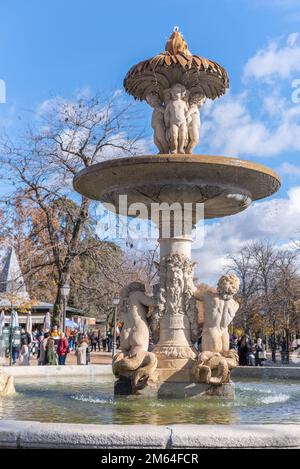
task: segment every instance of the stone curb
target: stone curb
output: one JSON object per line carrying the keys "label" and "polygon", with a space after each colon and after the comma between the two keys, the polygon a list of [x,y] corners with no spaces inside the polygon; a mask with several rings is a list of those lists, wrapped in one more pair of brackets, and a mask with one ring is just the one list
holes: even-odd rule
{"label": "stone curb", "polygon": [[266,367],[252,367],[246,366],[248,367],[238,367],[232,370],[231,375],[232,379],[239,378],[245,378],[252,379],[250,378],[259,379],[281,379],[300,380],[300,367]]}
{"label": "stone curb", "polygon": [[44,423],[25,421],[18,421],[0,420],[0,448],[54,448],[117,449],[135,448],[148,449],[172,449],[239,448],[300,448],[300,425],[174,425],[168,426],[142,425],[93,425],[71,424]]}
{"label": "stone curb", "polygon": [[0,374],[3,370],[3,372],[8,374],[17,378],[30,377],[50,377],[83,376],[112,375],[112,371],[111,364],[105,365],[96,365],[80,366],[76,365],[54,366],[10,366],[12,367],[6,366],[0,367]]}
{"label": "stone curb", "polygon": [[111,425],[99,425],[52,423],[43,423],[37,422],[0,420],[0,448],[81,448],[86,449],[99,448],[143,448],[162,449],[168,447],[168,443],[170,436],[170,430],[165,427],[158,427],[154,425],[133,425],[129,426]]}
{"label": "stone curb", "polygon": [[281,424],[271,425],[266,424],[264,425],[203,425],[200,427],[196,425],[176,425],[172,426],[172,440],[171,442],[172,448],[268,448],[300,448],[300,425],[279,425]]}
{"label": "stone curb", "polygon": [[[17,378],[30,377],[36,377],[51,376],[56,377],[63,376],[94,376],[103,375],[112,376],[111,364],[105,364],[101,365],[96,365],[80,366],[76,365],[54,366],[31,366],[27,367],[19,366],[12,367],[6,366],[0,366],[0,370]],[[277,379],[283,379],[300,380],[300,367],[269,367],[238,367],[233,370],[231,374],[232,378]]]}

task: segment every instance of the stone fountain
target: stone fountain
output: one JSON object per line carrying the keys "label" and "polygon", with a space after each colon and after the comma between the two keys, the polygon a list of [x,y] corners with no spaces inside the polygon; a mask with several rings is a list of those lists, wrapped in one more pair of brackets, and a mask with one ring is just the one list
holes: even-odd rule
{"label": "stone fountain", "polygon": [[[199,142],[200,121],[199,110],[207,99],[215,99],[225,94],[229,84],[228,76],[224,68],[212,61],[191,53],[180,32],[175,28],[163,53],[137,64],[130,69],[124,80],[125,91],[139,100],[144,100],[153,108],[152,125],[154,132],[154,141],[159,151],[158,155],[148,155],[118,159],[96,164],[78,173],[74,179],[74,189],[86,197],[106,203],[114,210],[120,211],[120,196],[126,196],[128,206],[138,207],[140,218],[151,219],[159,227],[160,259],[159,266],[160,282],[154,287],[153,296],[146,295],[144,285],[135,281],[121,290],[120,315],[124,323],[121,339],[121,350],[113,359],[113,370],[116,377],[115,393],[131,396],[185,397],[202,398],[212,396],[232,397],[235,393],[230,378],[230,370],[238,364],[236,352],[229,349],[228,327],[240,307],[234,297],[239,288],[239,279],[233,275],[224,275],[219,281],[217,290],[198,298],[193,279],[195,265],[191,258],[192,232],[202,215],[206,219],[216,218],[233,215],[246,209],[252,202],[274,194],[280,187],[279,177],[272,170],[261,165],[239,159],[219,156],[193,155],[192,151]],[[193,345],[199,334],[197,299],[203,301],[205,314],[202,336],[202,352],[197,352]],[[149,336],[156,337],[156,346],[152,352],[148,352]]]}

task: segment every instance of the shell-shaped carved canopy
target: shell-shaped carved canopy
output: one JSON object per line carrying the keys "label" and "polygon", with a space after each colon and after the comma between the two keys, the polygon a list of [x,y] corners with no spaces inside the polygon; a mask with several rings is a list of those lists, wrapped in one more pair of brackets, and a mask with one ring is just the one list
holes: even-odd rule
{"label": "shell-shaped carved canopy", "polygon": [[212,100],[225,94],[229,84],[229,78],[225,69],[217,63],[205,58],[193,54],[189,51],[188,46],[180,32],[175,30],[167,42],[164,52],[159,54],[154,57],[134,65],[128,72],[124,80],[124,87],[127,93],[139,100],[145,100],[147,95],[153,93],[157,93],[163,101],[164,91],[176,83],[181,83],[190,91],[190,95],[201,94]]}

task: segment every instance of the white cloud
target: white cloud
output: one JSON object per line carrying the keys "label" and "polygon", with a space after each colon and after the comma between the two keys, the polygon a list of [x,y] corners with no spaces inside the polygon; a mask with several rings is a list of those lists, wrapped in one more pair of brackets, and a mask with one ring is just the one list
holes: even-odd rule
{"label": "white cloud", "polygon": [[[237,96],[229,95],[221,100],[210,104],[204,111],[204,116],[202,128],[203,142],[212,153],[219,152],[224,155],[233,156],[276,156],[285,151],[300,151],[300,106],[290,105],[282,98],[275,95],[272,89],[272,94],[264,96],[256,111],[257,116],[253,117],[249,109],[249,102],[251,98],[245,93]],[[271,116],[271,121],[262,113],[263,110]]]}
{"label": "white cloud", "polygon": [[218,276],[225,272],[228,263],[227,254],[234,254],[239,252],[244,244],[251,241],[268,239],[275,244],[286,246],[288,242],[294,239],[299,239],[300,235],[300,186],[296,186],[289,191],[287,198],[279,198],[253,204],[249,209],[235,216],[222,219],[215,223],[206,226],[206,232],[205,241],[203,247],[198,250],[193,250],[193,260],[198,262],[196,274],[198,281],[203,282],[215,283]]}
{"label": "white cloud", "polygon": [[282,79],[286,79],[292,76],[293,73],[300,72],[300,47],[298,39],[300,34],[296,33],[293,33],[288,36],[285,44],[281,46],[280,41],[273,41],[264,49],[258,50],[254,57],[250,58],[245,65],[243,75],[245,79],[255,78],[255,79],[267,81],[278,78]]}
{"label": "white cloud", "polygon": [[280,173],[283,175],[285,175],[300,178],[300,167],[297,166],[289,163],[288,162],[285,162],[281,165],[280,169]]}
{"label": "white cloud", "polygon": [[[229,93],[222,99],[215,102],[208,102],[203,109],[203,123],[202,128],[203,144],[208,147],[209,151],[231,156],[248,157],[258,156],[263,157],[277,156],[284,152],[300,151],[300,107],[292,99],[293,88],[291,76],[293,72],[299,72],[300,78],[300,54],[299,33],[291,33],[282,45],[280,41],[273,41],[264,49],[259,50],[255,55],[248,60],[243,71],[245,91],[237,95]],[[259,93],[256,86],[253,86],[253,78],[260,81]],[[287,90],[290,90],[290,96],[284,96]]]}
{"label": "white cloud", "polygon": [[292,48],[295,46],[299,37],[299,33],[295,32],[297,33],[291,33],[288,37],[287,41],[287,45]]}

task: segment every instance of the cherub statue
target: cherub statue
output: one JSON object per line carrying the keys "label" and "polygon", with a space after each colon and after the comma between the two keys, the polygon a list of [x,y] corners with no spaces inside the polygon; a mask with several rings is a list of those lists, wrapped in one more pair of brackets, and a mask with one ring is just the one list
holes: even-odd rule
{"label": "cherub statue", "polygon": [[189,142],[186,149],[186,154],[192,154],[193,150],[199,142],[199,133],[201,124],[200,119],[199,108],[203,106],[206,101],[206,96],[199,94],[194,94],[190,99],[189,105],[189,109],[187,115],[188,134],[189,138]]}
{"label": "cherub statue", "polygon": [[166,107],[164,115],[164,120],[167,131],[167,136],[169,143],[170,150],[172,154],[178,154],[176,153],[184,154],[188,138],[188,127],[187,123],[188,107],[187,101],[188,97],[188,90],[181,84],[177,83],[165,92]]}
{"label": "cherub statue", "polygon": [[146,100],[149,105],[153,108],[152,119],[151,125],[154,131],[153,139],[155,144],[159,150],[159,154],[169,154],[169,146],[166,137],[166,129],[165,125],[164,118],[165,109],[159,97],[156,93],[152,92],[146,96]]}
{"label": "cherub statue", "polygon": [[200,381],[212,384],[221,384],[229,381],[230,369],[238,365],[238,361],[236,352],[230,349],[228,327],[234,318],[239,308],[239,303],[234,299],[234,295],[238,292],[240,281],[236,275],[223,275],[218,282],[217,292],[207,292],[202,297],[197,299],[204,301],[205,311],[205,316],[202,334],[202,351],[198,359],[198,363],[196,373]]}
{"label": "cherub statue", "polygon": [[219,280],[217,289],[217,293],[208,292],[204,295],[205,313],[205,318],[202,336],[202,350],[221,353],[229,351],[229,338],[228,327],[234,318],[239,308],[239,303],[233,298],[239,288],[240,283],[238,277],[235,275],[224,275]]}
{"label": "cherub statue", "polygon": [[148,306],[155,306],[157,302],[154,298],[145,294],[145,287],[142,283],[136,282],[132,282],[121,290],[120,312],[123,325],[120,344],[121,352],[116,355],[113,360],[113,371],[116,377],[122,376],[131,377],[133,392],[145,386],[150,376],[152,376],[157,366],[157,360],[155,354],[148,351],[149,343]]}

